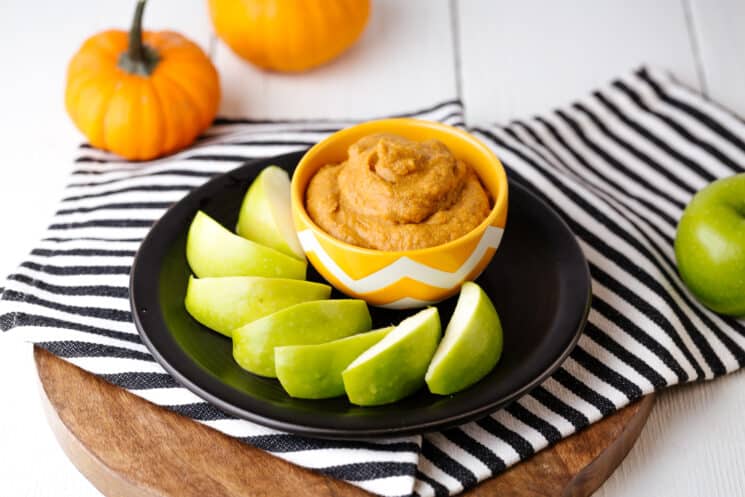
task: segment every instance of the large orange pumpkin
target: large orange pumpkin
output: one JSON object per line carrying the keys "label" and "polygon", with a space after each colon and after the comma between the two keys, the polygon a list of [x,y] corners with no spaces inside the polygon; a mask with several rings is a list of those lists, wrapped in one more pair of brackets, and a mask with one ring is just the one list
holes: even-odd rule
{"label": "large orange pumpkin", "polygon": [[271,70],[291,72],[303,71],[327,62],[341,54],[357,40],[363,31],[369,16],[370,0],[209,0],[210,13],[216,32],[237,55],[260,67]]}
{"label": "large orange pumpkin", "polygon": [[141,26],[145,0],[139,0],[130,32],[111,30],[99,33],[86,40],[69,64],[65,99],[67,110],[75,124],[95,147],[108,150],[131,160],[148,160],[177,151],[187,146],[212,123],[217,111],[220,97],[219,75],[207,56],[197,45],[181,35],[172,31],[142,32]]}

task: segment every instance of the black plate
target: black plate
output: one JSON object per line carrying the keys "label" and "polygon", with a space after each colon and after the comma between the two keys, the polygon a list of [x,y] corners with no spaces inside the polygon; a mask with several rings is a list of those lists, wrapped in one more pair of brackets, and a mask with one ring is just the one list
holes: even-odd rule
{"label": "black plate", "polygon": [[[351,405],[345,397],[327,400],[301,400],[290,398],[276,380],[259,377],[242,370],[232,359],[231,340],[204,327],[188,315],[183,304],[189,271],[185,256],[185,237],[191,219],[200,208],[228,227],[234,227],[245,188],[266,165],[276,164],[291,173],[303,153],[295,153],[248,163],[203,185],[178,202],[154,225],[138,251],[131,273],[130,295],[134,321],[143,341],[159,363],[182,385],[227,413],[284,431],[325,438],[345,438],[400,435],[440,429],[482,417],[520,397],[548,377],[568,355],[580,337],[589,309],[591,294],[588,265],[570,229],[553,210],[518,183],[510,181],[510,200],[507,229],[497,254],[478,282],[492,298],[501,318],[505,334],[503,358],[494,370],[477,384],[457,394],[443,397],[428,393],[425,388],[409,398],[387,406],[362,408]],[[396,323],[413,311],[393,311],[370,307],[375,327]],[[455,303],[455,297],[438,305],[444,325],[448,321]],[[309,265],[309,280],[323,280]]]}

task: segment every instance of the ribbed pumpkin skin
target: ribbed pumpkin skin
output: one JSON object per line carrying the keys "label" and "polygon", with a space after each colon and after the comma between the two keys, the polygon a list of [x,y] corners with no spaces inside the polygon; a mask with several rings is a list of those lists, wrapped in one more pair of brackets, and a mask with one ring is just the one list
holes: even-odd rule
{"label": "ribbed pumpkin skin", "polygon": [[95,35],[85,41],[68,66],[66,94],[66,108],[73,121],[94,147],[113,152],[129,160],[149,160],[178,151],[192,143],[196,137],[210,125],[216,115],[220,99],[219,77],[213,65],[201,48],[181,35],[172,31],[143,32],[143,42],[158,53],[159,61],[153,72],[147,76],[131,74],[118,66],[119,56],[128,50],[128,33],[120,30],[109,30]]}
{"label": "ribbed pumpkin skin", "polygon": [[352,45],[362,33],[369,17],[370,0],[208,0],[211,16],[216,32],[238,56],[262,68],[285,72],[298,72],[307,70],[332,60]]}

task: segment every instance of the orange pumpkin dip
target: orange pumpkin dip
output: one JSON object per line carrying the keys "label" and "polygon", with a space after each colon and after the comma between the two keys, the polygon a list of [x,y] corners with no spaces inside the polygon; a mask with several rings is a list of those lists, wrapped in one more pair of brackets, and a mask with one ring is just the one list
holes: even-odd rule
{"label": "orange pumpkin dip", "polygon": [[436,140],[416,142],[391,133],[365,136],[349,147],[347,160],[339,164],[326,164],[312,177],[306,191],[306,208],[312,220],[324,230],[339,240],[361,247],[392,251],[419,249],[439,245],[460,237],[478,226],[488,215],[492,206],[489,195],[471,167],[456,158],[444,144]]}

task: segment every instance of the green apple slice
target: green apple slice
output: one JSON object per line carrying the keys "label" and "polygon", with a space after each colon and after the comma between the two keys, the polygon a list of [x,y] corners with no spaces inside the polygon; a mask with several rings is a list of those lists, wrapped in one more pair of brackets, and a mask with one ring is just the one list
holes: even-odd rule
{"label": "green apple slice", "polygon": [[274,348],[278,346],[320,344],[369,330],[371,326],[371,319],[366,303],[362,300],[343,299],[341,300],[322,300],[297,304],[247,324],[233,331],[233,356],[237,363],[248,371],[261,376],[276,377],[274,357]]}
{"label": "green apple slice", "polygon": [[237,224],[236,231],[240,236],[301,259],[305,259],[292,219],[290,204],[290,181],[288,173],[277,166],[269,166],[262,171],[249,187],[242,203]]}
{"label": "green apple slice", "polygon": [[297,303],[325,299],[329,297],[331,289],[328,285],[300,280],[289,279],[241,276],[237,277],[204,278],[198,279],[190,277],[185,298],[185,308],[198,321],[206,326],[227,336],[231,336],[233,330],[245,324]]}
{"label": "green apple slice", "polygon": [[503,345],[503,334],[500,320],[492,302],[483,290],[474,282],[465,282],[462,287],[453,315],[446,329],[445,334],[430,364],[425,378],[430,391],[435,394],[448,395],[467,388],[481,379],[492,370],[501,357]]}
{"label": "green apple slice", "polygon": [[437,309],[433,307],[425,309],[410,317],[405,319],[387,336],[357,357],[342,373],[345,390],[351,402],[361,406],[371,406],[391,403],[399,400],[413,393],[425,384],[424,378],[427,368],[434,353],[441,335],[441,325]]}
{"label": "green apple slice", "polygon": [[276,374],[283,387],[291,397],[308,399],[320,399],[340,396],[344,394],[344,386],[341,373],[356,357],[385,337],[395,327],[388,327],[355,335],[325,343],[314,345],[299,345],[278,347],[274,348]]}
{"label": "green apple slice", "polygon": [[192,221],[187,238],[186,251],[187,260],[194,273],[199,277],[244,276],[257,276],[298,279],[305,279],[306,262],[273,249],[251,241],[234,234],[200,210]]}

